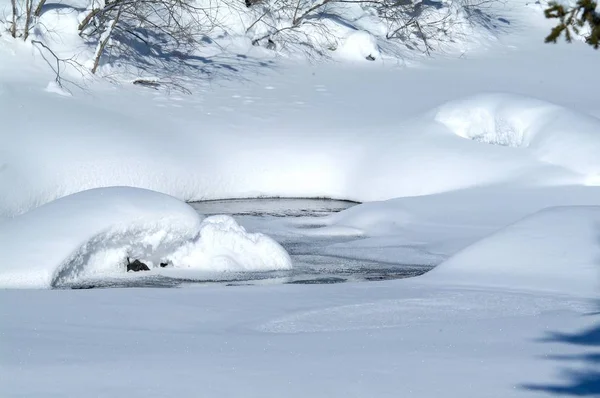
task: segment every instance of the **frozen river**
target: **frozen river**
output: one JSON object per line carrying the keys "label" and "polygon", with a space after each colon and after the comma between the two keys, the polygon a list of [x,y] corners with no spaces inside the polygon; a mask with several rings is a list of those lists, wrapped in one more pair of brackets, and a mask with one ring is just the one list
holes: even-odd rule
{"label": "frozen river", "polygon": [[[324,199],[238,199],[190,203],[198,212],[207,216],[219,214],[226,214],[233,217],[250,231],[265,233],[281,244],[292,257],[294,268],[290,270],[261,272],[198,272],[176,276],[136,274],[136,278],[98,280],[60,287],[77,288],[126,287],[175,287],[190,283],[199,284],[218,283],[232,286],[254,284],[329,284],[353,281],[362,282],[405,278],[420,275],[432,268],[432,265],[414,264],[405,264],[400,257],[395,261],[384,261],[374,260],[364,253],[373,249],[352,249],[365,237],[360,235],[337,235],[326,230],[322,233],[313,233],[324,225],[324,217],[356,205],[354,202]],[[342,245],[343,250],[331,250]]]}

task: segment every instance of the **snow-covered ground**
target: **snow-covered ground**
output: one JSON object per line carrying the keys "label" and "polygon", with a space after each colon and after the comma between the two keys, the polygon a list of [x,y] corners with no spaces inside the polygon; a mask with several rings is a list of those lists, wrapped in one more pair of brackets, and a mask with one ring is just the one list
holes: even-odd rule
{"label": "snow-covered ground", "polygon": [[597,304],[568,296],[524,293],[502,290],[453,288],[421,282],[417,279],[398,282],[322,285],[296,285],[186,288],[180,289],[129,289],[61,291],[3,291],[0,307],[2,346],[0,374],[3,396],[101,396],[157,397],[161,396],[256,397],[363,397],[432,396],[465,397],[544,397],[555,391],[559,396],[598,396],[598,336],[600,325]]}
{"label": "snow-covered ground", "polygon": [[[355,33],[342,29],[334,61],[308,63],[281,52],[281,58],[232,35],[230,47],[203,60],[212,77],[184,81],[191,94],[123,84],[65,73],[67,91],[53,83],[54,76],[33,45],[0,36],[0,264],[0,396],[88,396],[425,397],[600,396],[600,156],[600,103],[594,85],[600,65],[600,55],[581,43],[543,45],[550,24],[542,16],[542,5],[511,1],[493,6],[501,30],[477,29],[429,59],[385,44],[364,19]],[[393,281],[329,285],[187,286],[177,289],[18,290],[9,288],[66,286],[79,278],[138,278],[125,270],[126,257],[144,259],[155,273],[187,278],[183,269],[221,271],[290,268],[290,256],[267,235],[298,234],[312,239],[344,237],[323,245],[322,252],[335,257],[438,267],[421,277]],[[263,220],[200,215],[183,201],[267,196],[272,197],[327,197],[365,202],[327,217]],[[58,9],[46,15],[46,27],[64,29],[60,50],[68,52],[82,44],[73,32],[77,19]],[[122,70],[108,62],[100,69],[105,79]],[[364,56],[377,50],[376,62],[364,61]]]}

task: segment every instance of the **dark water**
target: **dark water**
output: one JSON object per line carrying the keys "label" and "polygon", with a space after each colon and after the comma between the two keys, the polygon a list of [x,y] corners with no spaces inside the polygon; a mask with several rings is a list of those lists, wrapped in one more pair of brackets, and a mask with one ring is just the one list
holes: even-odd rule
{"label": "dark water", "polygon": [[267,198],[265,199],[247,199],[219,200],[199,202],[193,202],[189,204],[202,214],[207,215],[227,214],[237,218],[244,217],[315,217],[324,216],[344,210],[357,204],[356,202],[326,199],[278,199]]}
{"label": "dark water", "polygon": [[322,226],[319,218],[344,210],[357,204],[353,202],[319,199],[247,199],[198,202],[190,204],[203,215],[227,214],[232,216],[249,230],[266,233],[281,244],[290,253],[295,269],[282,271],[256,272],[233,272],[196,274],[191,278],[139,273],[122,278],[85,281],[56,287],[79,289],[121,287],[176,287],[188,284],[222,284],[228,286],[271,284],[331,284],[349,282],[364,282],[406,278],[420,275],[430,270],[433,266],[405,264],[399,258],[397,263],[384,262],[361,259],[353,252],[332,255],[326,248],[336,244],[346,244],[351,247],[353,241],[358,241],[363,238],[359,236],[310,235],[302,232]]}

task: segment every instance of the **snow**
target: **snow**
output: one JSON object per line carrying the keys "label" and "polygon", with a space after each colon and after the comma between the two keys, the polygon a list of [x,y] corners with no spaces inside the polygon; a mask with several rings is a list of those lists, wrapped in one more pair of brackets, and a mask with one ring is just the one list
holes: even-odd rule
{"label": "snow", "polygon": [[546,290],[566,294],[594,297],[600,289],[600,251],[598,229],[600,222],[600,206],[567,206],[548,208],[529,216],[494,233],[461,250],[426,275],[425,279],[436,280],[445,284],[468,284],[478,286],[490,286],[516,289],[520,288]]}
{"label": "snow", "polygon": [[[334,61],[305,63],[301,49],[280,46],[274,51],[250,43],[271,25],[280,27],[289,21],[276,16],[248,30],[254,12],[240,2],[219,9],[223,23],[182,69],[143,56],[136,65],[118,55],[103,60],[98,77],[82,76],[66,64],[61,87],[37,45],[0,36],[0,337],[0,383],[3,396],[98,396],[397,397],[544,397],[555,395],[599,395],[598,259],[600,106],[590,83],[600,64],[598,54],[582,43],[543,45],[551,24],[542,17],[543,4],[510,2],[469,17],[485,19],[487,26],[470,24],[462,9],[449,21],[452,34],[429,59],[412,49],[418,42],[385,41],[386,26],[358,4],[341,5],[341,19],[326,22],[335,39],[320,42]],[[243,286],[185,284],[176,289],[68,289],[72,282],[141,277],[124,271],[127,255],[150,264],[148,275],[184,279],[198,272],[289,270],[291,257],[268,234],[279,237],[296,234],[322,241],[322,253],[367,267],[369,261],[437,267],[423,276],[401,280],[323,285],[268,284]],[[259,221],[221,216],[204,217],[183,201],[252,197],[328,197],[365,202],[329,217]],[[31,38],[49,41],[60,55],[88,65],[95,47],[75,34],[81,11],[51,4]],[[155,90],[128,83],[141,77],[164,84]],[[363,59],[376,50],[375,63]],[[307,23],[302,32],[316,34]]]}
{"label": "snow", "polygon": [[[558,186],[542,187],[517,185],[513,184],[483,187],[420,197],[399,198],[386,201],[365,203],[329,217],[321,222],[324,226],[321,233],[350,234],[367,237],[366,241],[359,243],[368,247],[366,258],[371,258],[374,248],[388,248],[387,261],[392,262],[401,258],[408,264],[422,264],[435,265],[466,247],[490,235],[508,225],[515,223],[528,216],[547,208],[561,206],[565,207],[594,206],[600,204],[600,191],[597,187],[585,186]],[[338,252],[350,250],[351,246],[356,249],[357,243],[352,242],[331,248]],[[593,253],[595,246],[587,246],[587,253]]]}
{"label": "snow", "polygon": [[501,291],[432,287],[415,279],[391,282],[311,286],[303,285],[212,287],[173,289],[114,289],[51,291],[1,290],[0,312],[3,354],[0,358],[0,378],[5,396],[85,396],[92,392],[101,396],[155,397],[168,395],[195,396],[200,388],[206,397],[236,396],[259,397],[404,396],[547,397],[552,389],[562,389],[564,395],[595,394],[594,380],[598,380],[597,355],[598,306],[585,300],[569,297]]}
{"label": "snow", "polygon": [[175,251],[168,259],[179,266],[196,267],[220,271],[241,270],[267,270],[290,269],[292,265],[290,257],[281,246],[265,235],[259,234],[248,234],[245,229],[237,224],[235,220],[228,216],[212,216],[205,219],[200,229],[201,239],[187,244]]}
{"label": "snow", "polygon": [[213,216],[204,220],[188,205],[167,195],[136,188],[115,187],[89,190],[62,198],[0,224],[0,252],[2,256],[0,267],[0,288],[44,288],[57,286],[88,278],[104,278],[126,273],[126,258],[140,259],[151,268],[158,268],[161,262],[167,262],[174,267],[224,271],[240,269],[253,270],[287,269],[291,267],[290,258],[281,246],[262,234],[251,234],[227,216]]}
{"label": "snow", "polygon": [[[307,121],[281,129],[258,121],[250,114],[234,117],[223,127],[209,115],[191,117],[187,113],[180,119],[156,117],[143,111],[148,107],[155,108],[156,104],[146,102],[125,113],[116,108],[128,101],[109,95],[99,118],[95,100],[37,96],[28,101],[28,91],[15,90],[11,95],[0,95],[0,100],[7,112],[22,115],[20,128],[2,130],[2,140],[11,144],[3,148],[5,172],[0,175],[0,187],[16,187],[0,198],[0,216],[9,217],[67,194],[103,186],[135,186],[163,192],[188,201],[207,199],[268,196],[297,197],[330,197],[364,201],[430,194],[517,179],[543,184],[579,184],[597,175],[594,134],[600,122],[591,116],[579,115],[564,120],[578,125],[578,131],[549,129],[536,135],[537,145],[526,148],[506,148],[464,140],[440,123],[434,121],[431,111],[403,123],[363,133],[361,129],[323,126],[321,130],[307,133],[304,129],[313,129],[312,122]],[[21,108],[26,101],[37,109],[37,117],[28,117],[31,107]],[[67,117],[71,126],[86,126],[84,135],[78,127],[63,127]],[[45,149],[57,142],[62,143],[50,153]],[[171,131],[168,143],[162,139],[164,131]],[[562,151],[570,134],[569,151]],[[171,153],[178,153],[176,162],[171,161]],[[28,157],[18,156],[27,147]],[[19,134],[20,129],[31,131],[28,135]],[[45,133],[48,129],[57,132],[51,136]],[[281,146],[282,136],[289,145]],[[249,126],[242,126],[249,117]]]}
{"label": "snow", "polygon": [[[331,197],[364,202],[447,192],[516,180],[535,185],[593,185],[598,183],[597,139],[598,107],[594,93],[565,79],[553,79],[577,66],[579,76],[592,76],[597,70],[597,55],[581,44],[544,46],[537,37],[542,37],[543,29],[522,30],[526,24],[539,23],[541,11],[515,6],[505,11],[515,27],[488,51],[470,51],[460,58],[438,55],[432,60],[415,60],[407,56],[384,62],[306,64],[259,58],[247,50],[207,57],[214,77],[185,81],[193,95],[124,85],[119,88],[72,74],[65,77],[84,86],[83,90],[65,82],[73,97],[43,91],[55,77],[29,43],[14,43],[3,37],[0,49],[0,106],[10,117],[1,132],[0,181],[0,218],[11,217],[66,195],[88,189],[109,186],[133,186],[162,192],[186,201],[246,197]],[[499,142],[511,146],[484,145],[480,142]],[[67,47],[80,45],[64,39]],[[69,18],[64,27],[75,24]]]}
{"label": "snow", "polygon": [[46,92],[53,93],[64,96],[71,96],[72,94],[63,88],[55,81],[50,81],[52,82],[49,82],[46,88]]}
{"label": "snow", "polygon": [[349,60],[363,61],[367,59],[367,57],[372,57],[374,61],[380,57],[380,52],[375,38],[367,32],[361,31],[357,31],[347,36],[337,52],[337,53],[341,58],[345,58]]}
{"label": "snow", "polygon": [[596,155],[600,149],[600,142],[597,138],[597,133],[600,129],[600,119],[592,116],[584,115],[541,101],[506,94],[502,95],[481,95],[444,104],[436,115],[436,120],[449,128],[452,132],[461,137],[495,145],[526,148],[541,161],[562,166],[588,176],[594,176],[600,172],[600,163]]}

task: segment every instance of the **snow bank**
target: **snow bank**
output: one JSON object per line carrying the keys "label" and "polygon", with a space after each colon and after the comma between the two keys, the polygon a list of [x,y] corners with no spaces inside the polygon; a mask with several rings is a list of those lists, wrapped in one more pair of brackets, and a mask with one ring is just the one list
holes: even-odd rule
{"label": "snow bank", "polygon": [[434,119],[446,126],[455,134],[461,137],[489,144],[520,148],[524,148],[540,161],[558,165],[592,177],[600,174],[600,159],[597,155],[600,150],[600,119],[591,116],[578,113],[550,103],[521,96],[505,94],[486,94],[449,102],[440,107]]}
{"label": "snow bank", "polygon": [[600,288],[600,206],[569,206],[546,209],[525,218],[485,238],[462,250],[424,276],[424,280],[431,280],[446,284],[460,284],[505,287],[532,290],[548,290],[573,295],[596,296]]}
{"label": "snow bank", "polygon": [[259,234],[249,234],[229,217],[217,216],[204,220],[188,205],[170,196],[137,188],[113,187],[85,191],[59,199],[18,217],[0,223],[0,287],[22,287],[45,288],[86,277],[109,276],[126,272],[126,257],[142,260],[152,268],[168,259],[174,267],[190,267],[209,270],[254,270],[291,268],[291,260],[283,248],[266,236]]}
{"label": "snow bank", "polygon": [[[197,111],[203,104],[181,101],[181,109],[158,110],[159,101],[127,90],[97,92],[93,97],[62,97],[40,90],[32,96],[31,83],[23,82],[25,89],[9,83],[0,98],[0,109],[14,117],[5,120],[7,126],[0,131],[0,192],[0,217],[11,217],[63,196],[88,189],[110,186],[135,186],[165,193],[186,201],[248,197],[328,197],[367,201],[431,194],[514,180],[537,184],[581,184],[594,176],[600,150],[600,134],[593,135],[596,119],[570,113],[575,130],[565,128],[557,132],[554,124],[546,126],[548,135],[541,128],[535,139],[541,144],[527,148],[511,148],[483,144],[455,136],[451,120],[469,116],[467,105],[450,105],[457,115],[452,119],[427,113],[373,127],[357,125],[351,128],[352,116],[341,122],[330,116],[301,117],[305,113],[283,108],[277,118],[286,119],[286,124],[274,123],[270,108],[279,109],[281,101],[276,89],[266,90],[260,95],[274,95],[256,101],[257,105],[232,104],[236,99],[229,94],[226,101],[217,97],[209,113]],[[313,92],[327,94],[325,87],[318,86]]]}

